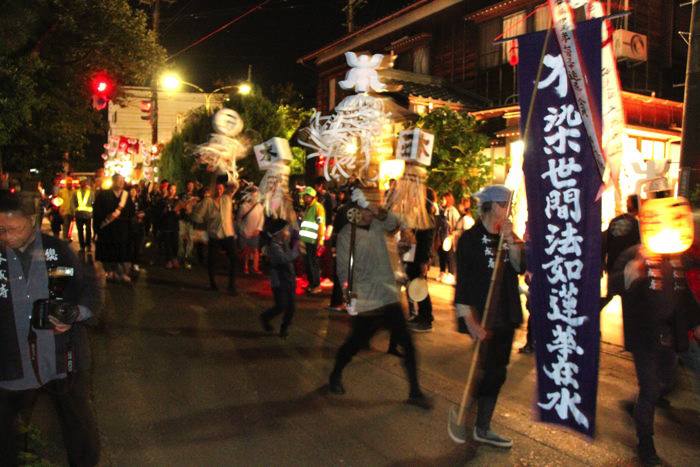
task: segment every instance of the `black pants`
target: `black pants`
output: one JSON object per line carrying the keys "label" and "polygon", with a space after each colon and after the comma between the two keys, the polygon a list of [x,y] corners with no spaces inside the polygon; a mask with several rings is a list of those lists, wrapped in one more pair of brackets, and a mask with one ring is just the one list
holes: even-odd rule
{"label": "black pants", "polygon": [[161,231],[164,247],[164,256],[166,261],[170,261],[178,259],[178,243],[179,245],[178,231],[166,230],[168,231]]}
{"label": "black pants", "polygon": [[[98,464],[100,451],[100,442],[96,423],[89,400],[89,383],[87,374],[74,373],[69,380],[57,380],[50,382],[45,386],[56,408],[68,457],[68,461],[71,466],[93,466]],[[23,449],[24,441],[18,430],[19,415],[25,415],[31,411],[40,390],[8,391],[0,389],[0,466],[15,466],[18,453]]]}
{"label": "black pants", "polygon": [[92,234],[91,226],[92,222],[92,218],[82,218],[76,216],[75,220],[78,234],[79,245],[81,249],[87,248],[91,248]]}
{"label": "black pants", "polygon": [[482,347],[479,365],[482,375],[476,391],[477,407],[477,415],[476,426],[481,429],[490,430],[490,424],[496,404],[500,390],[506,379],[507,372],[515,329],[509,326],[492,329],[490,337],[482,343]]}
{"label": "black pants", "polygon": [[446,251],[442,250],[442,245],[439,245],[438,250],[439,266],[440,272],[447,272],[451,274],[455,274],[456,268],[456,256],[454,250]]}
{"label": "black pants", "polygon": [[653,427],[656,402],[671,390],[677,365],[677,355],[673,348],[658,345],[632,352],[639,386],[639,391],[633,415],[635,422],[638,437],[652,436],[654,432]]}
{"label": "black pants", "polygon": [[333,372],[331,378],[340,378],[344,368],[358,352],[362,346],[366,344],[381,327],[388,328],[404,351],[404,357],[403,361],[410,385],[410,396],[415,396],[421,393],[418,381],[415,349],[409,332],[407,328],[402,308],[399,302],[382,307],[370,315],[360,314],[354,318],[351,333],[338,351]]}
{"label": "black pants", "polygon": [[132,225],[132,229],[130,233],[130,242],[131,262],[138,265],[140,263],[144,237],[145,237],[145,229],[143,223],[137,223],[136,225]]}
{"label": "black pants", "polygon": [[331,275],[333,283],[333,287],[331,295],[330,304],[331,307],[339,307],[344,305],[344,299],[343,294],[342,285],[339,278],[337,274],[336,264],[336,260],[334,256],[332,264],[332,273]]}
{"label": "black pants", "polygon": [[305,243],[306,251],[304,258],[307,277],[309,284],[309,288],[317,288],[320,284],[320,270],[319,259],[317,256],[317,244]]}
{"label": "black pants", "polygon": [[[433,321],[432,302],[429,294],[423,301],[417,303],[418,310],[417,313],[417,320],[426,324],[431,324]],[[406,263],[406,274],[409,280],[412,280],[422,276],[422,270],[421,265],[414,262]],[[414,303],[409,301],[409,307],[413,309]]]}
{"label": "black pants", "polygon": [[209,238],[208,246],[208,270],[210,285],[216,286],[215,275],[216,261],[218,250],[224,250],[229,262],[228,275],[228,287],[235,290],[235,279],[236,257],[237,256],[234,236],[218,239]]}
{"label": "black pants", "polygon": [[295,290],[296,282],[284,284],[272,288],[274,303],[273,307],[263,312],[262,315],[267,321],[278,315],[284,313],[281,325],[281,330],[286,330],[289,326],[295,312]]}

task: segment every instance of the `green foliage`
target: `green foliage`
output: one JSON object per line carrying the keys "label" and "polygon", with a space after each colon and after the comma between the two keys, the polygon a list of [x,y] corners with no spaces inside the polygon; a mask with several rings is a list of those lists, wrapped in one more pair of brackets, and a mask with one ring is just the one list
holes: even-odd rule
{"label": "green foliage", "polygon": [[204,170],[200,170],[194,155],[196,146],[207,141],[213,130],[211,116],[201,107],[190,112],[186,118],[181,130],[175,133],[169,143],[165,145],[161,153],[159,164],[159,177],[174,182],[181,186],[189,179],[195,178],[206,184],[210,177]]}
{"label": "green foliage", "polygon": [[88,136],[106,128],[102,115],[91,107],[89,83],[92,74],[101,70],[107,71],[118,84],[140,85],[147,83],[164,60],[166,52],[157,44],[155,36],[148,30],[146,15],[131,8],[128,0],[11,0],[3,3],[3,13],[0,17],[0,152],[7,167],[16,171],[36,166],[48,170],[60,166],[65,152],[71,157],[83,157]]}
{"label": "green foliage", "polygon": [[305,125],[314,113],[313,109],[305,109],[299,106],[295,106],[284,104],[278,106],[277,112],[282,121],[283,137],[290,140],[290,144],[292,148],[293,159],[291,165],[291,174],[305,174],[305,169],[306,153],[300,146],[294,146],[295,141],[292,141],[292,137],[299,127]]}
{"label": "green foliage", "polygon": [[[251,149],[246,157],[238,161],[241,177],[258,184],[263,174],[257,168],[257,163],[252,153],[252,147],[275,136],[290,139],[300,125],[310,118],[312,111],[288,104],[275,104],[264,96],[257,87],[249,96],[242,96],[233,92],[225,103],[225,107],[237,110],[245,124],[243,134]],[[202,109],[190,113],[182,128],[163,149],[159,166],[160,177],[181,182],[194,176],[203,181],[207,180],[208,175],[198,168],[193,152],[197,145],[205,143],[213,130],[211,124],[211,117]],[[304,172],[305,153],[301,148],[292,147],[294,158],[291,165],[292,174],[299,174]]]}
{"label": "green foliage", "polygon": [[435,134],[435,140],[432,159],[432,163],[429,173],[427,184],[439,193],[450,191],[457,198],[474,193],[484,186],[491,182],[493,169],[491,158],[482,151],[488,146],[488,137],[478,132],[479,126],[475,119],[467,114],[456,112],[447,108],[437,108],[419,119],[418,126]]}

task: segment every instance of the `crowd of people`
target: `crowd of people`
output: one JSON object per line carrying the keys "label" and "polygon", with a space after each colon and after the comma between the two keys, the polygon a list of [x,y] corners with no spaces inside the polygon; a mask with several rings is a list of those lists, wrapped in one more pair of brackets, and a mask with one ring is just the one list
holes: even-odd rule
{"label": "crowd of people", "polygon": [[[381,326],[392,334],[387,352],[402,358],[409,383],[408,403],[428,410],[433,401],[420,389],[412,332],[431,332],[434,311],[428,290],[418,300],[409,294],[409,314],[405,316],[400,292],[416,279],[427,280],[431,266],[439,267],[438,281],[454,287],[456,330],[486,343],[479,360],[480,376],[475,393],[476,419],[471,437],[477,442],[510,449],[513,441],[492,431],[491,422],[506,376],[516,329],[524,322],[518,276],[528,275],[525,252],[528,244],[516,236],[508,218],[510,191],[503,185],[492,185],[475,194],[479,215],[472,217],[472,198],[455,199],[451,193],[437,193],[428,187],[425,208],[431,220],[427,229],[407,229],[381,200],[370,202],[356,186],[330,187],[322,177],[311,185],[292,187],[293,210],[283,219],[267,218],[256,186],[243,180],[231,186],[223,178],[206,187],[192,179],[181,188],[166,180],[128,185],[119,173],[109,179],[58,179],[50,195],[39,184],[36,196],[22,198],[19,184],[9,189],[13,196],[0,198],[0,239],[6,248],[0,266],[9,261],[13,288],[30,270],[28,252],[48,246],[41,266],[47,268],[57,261],[80,267],[72,252],[55,239],[59,236],[70,242],[76,229],[80,255],[93,255],[103,266],[106,280],[128,284],[137,278],[142,266],[144,246],[155,248],[150,260],[169,269],[191,269],[196,262],[207,268],[210,290],[219,291],[216,271],[221,254],[227,259],[227,293],[237,295],[236,275],[268,273],[274,304],[258,316],[264,331],[273,332],[272,320],[282,314],[278,335],[285,339],[292,323],[298,287],[303,284],[307,295],[316,296],[331,288],[329,312],[346,312],[352,316],[352,331],[338,351],[327,383],[330,394],[344,395],[343,370]],[[604,235],[604,265],[609,277],[609,296],[601,301],[601,308],[614,293],[622,296],[626,348],[633,353],[640,397],[628,407],[637,427],[639,459],[646,465],[660,464],[653,440],[654,410],[670,389],[679,353],[697,373],[700,333],[698,246],[683,258],[652,259],[641,247],[636,202],[630,198],[626,214],[613,219]],[[61,380],[69,370],[50,375],[40,368],[32,375],[4,371],[18,366],[26,355],[14,351],[25,344],[9,342],[8,349],[18,356],[0,373],[0,396],[42,386],[44,381]],[[63,333],[75,334],[91,315],[93,297],[85,291],[77,293],[74,326],[52,321],[57,346]],[[488,323],[482,320],[501,237],[503,245],[503,276]],[[90,441],[83,448],[69,445],[69,456],[96,458],[99,447],[90,417],[79,436]],[[59,400],[83,413],[88,404],[82,392]],[[49,218],[53,237],[37,233],[45,212]],[[23,405],[12,399],[7,417],[1,420],[6,425]],[[520,351],[531,354],[535,342],[528,322],[527,344]],[[14,304],[19,317],[33,302]],[[46,296],[44,284],[26,296]],[[18,449],[14,444],[1,445],[5,453]],[[80,416],[66,418],[66,423],[78,423]],[[37,209],[36,199],[43,199],[43,209]]]}

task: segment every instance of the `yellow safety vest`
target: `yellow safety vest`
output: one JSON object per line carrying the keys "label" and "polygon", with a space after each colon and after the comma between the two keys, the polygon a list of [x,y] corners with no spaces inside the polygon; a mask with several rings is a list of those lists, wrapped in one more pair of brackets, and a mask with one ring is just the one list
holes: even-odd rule
{"label": "yellow safety vest", "polygon": [[90,212],[94,211],[93,210],[92,206],[87,204],[90,198],[91,190],[88,189],[83,197],[81,192],[79,189],[76,193],[77,197],[78,205],[76,209],[77,211]]}

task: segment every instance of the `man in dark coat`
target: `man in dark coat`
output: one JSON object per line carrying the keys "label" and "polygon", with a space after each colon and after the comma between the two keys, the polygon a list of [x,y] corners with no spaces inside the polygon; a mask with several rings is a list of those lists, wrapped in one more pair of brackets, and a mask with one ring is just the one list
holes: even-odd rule
{"label": "man in dark coat", "polygon": [[624,338],[625,348],[632,352],[639,386],[639,392],[633,412],[639,444],[637,449],[642,465],[661,465],[661,460],[656,452],[653,437],[653,430],[655,407],[660,398],[670,391],[677,365],[678,353],[686,351],[689,346],[688,332],[692,332],[696,339],[700,338],[700,308],[688,288],[684,266],[679,256],[664,257],[655,256],[637,244],[619,255],[612,270],[609,283],[612,294],[620,294],[622,299]]}
{"label": "man in dark coat", "polygon": [[[476,195],[480,202],[479,207],[481,214],[479,221],[470,229],[464,232],[459,239],[457,249],[457,277],[455,289],[455,305],[460,325],[467,329],[473,338],[484,341],[479,365],[482,373],[476,392],[477,417],[472,438],[477,442],[504,448],[512,448],[512,441],[493,432],[490,426],[500,390],[506,378],[515,329],[522,323],[523,319],[518,287],[517,275],[526,271],[522,242],[512,233],[512,225],[506,217],[510,195],[509,189],[502,185],[493,185],[485,188]],[[497,254],[499,239],[501,232],[508,252],[503,254],[503,275],[494,307],[490,312],[486,326],[482,326],[482,318]]]}
{"label": "man in dark coat", "polygon": [[131,219],[134,215],[134,205],[125,188],[125,181],[123,176],[116,174],[112,177],[112,189],[100,191],[96,197],[93,209],[93,215],[95,230],[97,234],[96,253],[96,259],[102,262],[106,273],[107,280],[115,280],[130,283],[129,268],[128,263],[131,259],[131,255],[129,237],[130,233]]}
{"label": "man in dark coat", "polygon": [[[45,390],[52,399],[56,407],[70,465],[85,466],[97,465],[99,458],[99,437],[89,400],[89,347],[84,323],[92,317],[98,303],[97,289],[91,277],[85,274],[77,258],[63,241],[41,233],[37,226],[33,203],[26,203],[17,195],[2,193],[0,197],[0,324],[0,466],[18,466],[18,455],[22,445],[18,428],[19,415],[30,411],[40,391]],[[50,297],[50,290],[63,300],[60,315],[48,315],[48,323],[38,323],[34,315],[36,301]],[[53,276],[61,273],[62,279],[49,278],[49,271]],[[63,281],[60,289],[55,285],[57,280]],[[61,315],[63,322],[56,317]]]}

